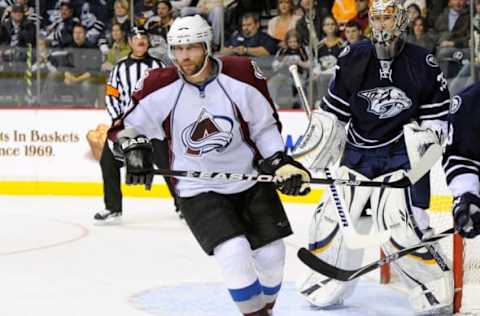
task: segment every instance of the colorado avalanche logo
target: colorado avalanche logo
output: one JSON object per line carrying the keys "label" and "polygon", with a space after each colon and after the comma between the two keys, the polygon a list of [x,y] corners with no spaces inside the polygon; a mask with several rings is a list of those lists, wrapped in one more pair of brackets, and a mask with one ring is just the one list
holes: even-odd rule
{"label": "colorado avalanche logo", "polygon": [[203,109],[195,122],[187,126],[182,132],[182,141],[186,148],[186,154],[193,156],[201,156],[201,155],[215,150],[218,152],[225,150],[231,142],[233,137],[232,131],[233,127],[233,121],[231,118],[224,116],[214,116],[205,109]]}
{"label": "colorado avalanche logo", "polygon": [[381,119],[385,119],[393,117],[397,115],[404,110],[409,108],[412,106],[412,102],[405,93],[401,90],[395,87],[389,86],[391,87],[382,87],[360,92],[358,95],[368,101],[368,107],[367,111],[376,115]]}

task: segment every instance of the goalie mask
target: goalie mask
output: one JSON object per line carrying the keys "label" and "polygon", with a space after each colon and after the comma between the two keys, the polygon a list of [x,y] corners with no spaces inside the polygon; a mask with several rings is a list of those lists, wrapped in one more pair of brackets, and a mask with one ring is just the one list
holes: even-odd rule
{"label": "goalie mask", "polygon": [[406,11],[399,0],[373,0],[369,10],[369,21],[372,28],[372,33],[371,38],[376,50],[377,57],[380,59],[392,59],[400,52],[403,47],[404,43],[403,39],[401,38],[408,24],[408,19]]}
{"label": "goalie mask", "polygon": [[177,64],[173,50],[176,45],[182,45],[198,43],[203,43],[206,51],[204,62],[200,70],[195,74],[193,76],[200,74],[206,66],[209,56],[211,56],[211,50],[212,30],[208,23],[200,15],[188,16],[175,19],[167,35],[168,49],[168,56],[181,72],[181,67]]}

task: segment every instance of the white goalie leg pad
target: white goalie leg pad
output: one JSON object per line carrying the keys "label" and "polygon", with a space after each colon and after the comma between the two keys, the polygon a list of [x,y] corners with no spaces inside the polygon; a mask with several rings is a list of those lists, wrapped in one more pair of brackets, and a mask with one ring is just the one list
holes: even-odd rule
{"label": "white goalie leg pad", "polygon": [[300,144],[295,147],[292,152],[292,156],[299,161],[306,167],[311,170],[315,170],[324,169],[336,163],[343,153],[346,139],[346,132],[344,124],[338,121],[335,115],[316,108],[311,114],[309,124],[306,131],[303,136]]}
{"label": "white goalie leg pad", "polygon": [[[363,256],[363,249],[358,249],[354,250],[348,249],[343,241],[342,232],[338,222],[337,212],[333,200],[328,193],[325,193],[320,203],[314,212],[312,220],[310,224],[309,241],[309,249],[317,254],[317,256],[331,264],[344,269],[351,269],[358,268],[361,264]],[[325,307],[340,304],[353,293],[357,281],[347,282],[342,282],[328,278],[318,273],[308,270],[308,275],[302,279],[298,286],[299,291],[306,299],[310,303],[318,307]],[[345,204],[351,215],[353,223],[357,224],[362,211],[371,192],[371,188],[338,186],[337,189],[340,195],[344,198]],[[344,178],[367,179],[355,172],[345,167],[339,168],[337,177]],[[369,226],[358,228],[369,230]]]}
{"label": "white goalie leg pad", "polygon": [[[423,248],[392,263],[392,267],[408,290],[410,303],[416,314],[420,315],[433,314],[451,310],[453,301],[453,276],[449,264],[438,243],[434,243],[427,249]],[[392,233],[391,240],[382,247],[385,253],[390,254],[420,242],[424,233],[416,218],[424,218],[424,214],[420,215],[420,209],[416,210],[418,216],[415,216],[411,204],[410,188],[405,189],[388,189],[376,190],[372,196],[374,213],[374,218],[379,230],[390,229]],[[389,175],[392,181],[403,176],[404,171],[399,171]],[[376,179],[381,181],[385,177],[380,177]],[[424,222],[422,226],[428,224]]]}

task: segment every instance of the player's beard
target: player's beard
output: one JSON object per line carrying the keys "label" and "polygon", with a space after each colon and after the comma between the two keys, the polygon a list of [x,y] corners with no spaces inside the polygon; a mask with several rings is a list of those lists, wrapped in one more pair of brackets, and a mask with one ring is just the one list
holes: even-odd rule
{"label": "player's beard", "polygon": [[203,65],[203,63],[201,62],[197,63],[193,61],[190,61],[190,63],[188,66],[180,65],[181,70],[183,74],[187,76],[191,76],[198,73],[201,69]]}

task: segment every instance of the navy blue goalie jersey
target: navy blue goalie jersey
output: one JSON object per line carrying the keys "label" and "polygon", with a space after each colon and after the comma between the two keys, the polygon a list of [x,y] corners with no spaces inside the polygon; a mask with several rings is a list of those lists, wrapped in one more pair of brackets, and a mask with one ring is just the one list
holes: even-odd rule
{"label": "navy blue goalie jersey", "polygon": [[380,60],[376,58],[373,44],[369,41],[362,42],[346,47],[340,55],[336,66],[335,75],[329,86],[327,94],[322,100],[322,108],[336,115],[339,120],[349,124],[347,141],[355,146],[363,148],[374,148],[384,146],[402,138],[403,134],[403,125],[408,124],[413,120],[420,123],[425,120],[447,120],[450,98],[446,80],[433,55],[428,51],[418,46],[406,42],[403,50],[392,60]]}
{"label": "navy blue goalie jersey", "polygon": [[480,131],[480,124],[477,123],[480,118],[480,107],[478,103],[480,99],[480,82],[476,82],[452,98],[450,109],[449,124],[449,132],[446,149],[443,159],[443,166],[445,171],[447,182],[454,196],[458,196],[468,191],[479,195],[480,145],[479,146]]}

